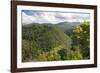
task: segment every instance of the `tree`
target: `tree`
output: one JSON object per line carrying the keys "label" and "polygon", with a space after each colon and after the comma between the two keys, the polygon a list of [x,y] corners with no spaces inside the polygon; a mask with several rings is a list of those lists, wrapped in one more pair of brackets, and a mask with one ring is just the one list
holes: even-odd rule
{"label": "tree", "polygon": [[78,60],[83,59],[83,58],[80,52],[78,51],[74,51],[67,49],[69,50],[62,48],[63,49],[59,50],[59,53],[61,57],[61,60]]}
{"label": "tree", "polygon": [[[81,49],[79,49],[85,59],[88,59],[90,54],[89,52],[90,50],[89,43],[90,45],[89,41],[90,43],[90,33],[89,35],[90,31],[90,22],[84,22],[82,23],[73,30],[72,41],[73,39],[73,45],[72,43],[74,50],[76,45],[77,46]],[[77,49],[77,48],[76,47],[76,49]]]}

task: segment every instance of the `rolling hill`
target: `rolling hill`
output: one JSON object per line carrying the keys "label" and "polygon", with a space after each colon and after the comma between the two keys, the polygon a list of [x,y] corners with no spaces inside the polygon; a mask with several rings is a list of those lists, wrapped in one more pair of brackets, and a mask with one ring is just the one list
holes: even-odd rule
{"label": "rolling hill", "polygon": [[[67,50],[70,50],[71,46],[71,38],[62,31],[59,27],[55,26],[51,27],[47,25],[39,24],[41,25],[37,24],[39,25],[33,24],[35,25],[30,24],[32,25],[26,25],[22,26],[22,44],[23,50],[22,48],[23,52],[23,55],[22,53],[23,57],[23,61],[31,60],[32,61],[39,60],[37,61],[41,60],[45,60],[43,59],[38,58],[41,53],[42,56],[44,52],[46,56],[47,53],[46,59],[49,57],[47,56],[53,53],[57,55],[59,55],[57,52],[63,48]],[[56,57],[57,59],[51,59],[50,57],[50,60],[58,60],[58,58]],[[59,59],[60,61],[60,56]],[[55,58],[55,56],[53,57]]]}

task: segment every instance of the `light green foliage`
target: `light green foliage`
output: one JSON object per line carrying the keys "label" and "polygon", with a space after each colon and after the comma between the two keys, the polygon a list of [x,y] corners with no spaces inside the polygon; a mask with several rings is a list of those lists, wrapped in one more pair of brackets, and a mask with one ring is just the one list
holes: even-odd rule
{"label": "light green foliage", "polygon": [[[90,40],[90,33],[89,35],[90,31],[90,23],[89,22],[85,22],[83,23],[82,23],[77,27],[73,30],[73,36],[72,34],[73,43],[73,47],[76,48],[74,46],[78,46],[79,47],[80,51],[82,54],[84,58],[89,58],[89,54],[90,48],[89,46],[90,42],[89,44]],[[81,48],[82,49],[80,49],[80,48]]]}

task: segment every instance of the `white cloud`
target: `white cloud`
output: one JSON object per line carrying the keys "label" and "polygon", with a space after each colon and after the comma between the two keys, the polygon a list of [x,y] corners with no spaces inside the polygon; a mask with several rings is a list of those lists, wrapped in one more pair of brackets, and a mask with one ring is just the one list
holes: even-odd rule
{"label": "white cloud", "polygon": [[22,23],[24,24],[28,24],[33,22],[34,21],[35,21],[34,17],[26,15],[23,11],[22,16]]}
{"label": "white cloud", "polygon": [[26,24],[33,23],[53,23],[53,24],[61,22],[78,22],[89,21],[89,14],[75,13],[68,13],[54,12],[33,12],[33,15],[31,16],[27,15],[26,13],[22,12],[22,23]]}

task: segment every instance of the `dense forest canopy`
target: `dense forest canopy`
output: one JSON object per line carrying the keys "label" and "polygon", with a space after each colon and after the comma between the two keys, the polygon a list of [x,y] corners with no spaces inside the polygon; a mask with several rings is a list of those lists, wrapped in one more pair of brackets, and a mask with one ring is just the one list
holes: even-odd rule
{"label": "dense forest canopy", "polygon": [[22,62],[39,61],[50,61],[67,60],[76,60],[89,59],[90,57],[90,49],[89,45],[90,39],[90,22],[74,23],[70,23],[62,22],[64,23],[54,24],[42,24],[34,23],[26,25],[23,25],[22,28]]}

